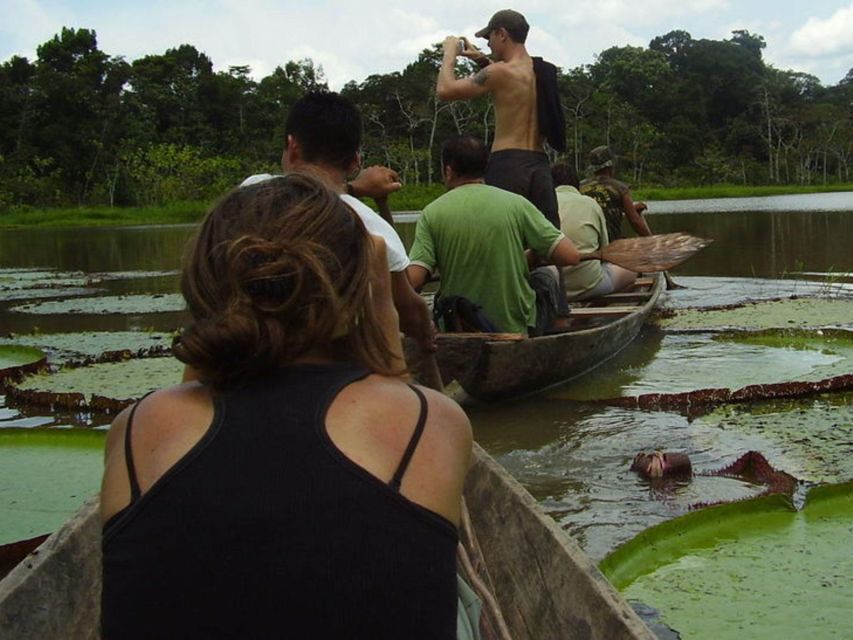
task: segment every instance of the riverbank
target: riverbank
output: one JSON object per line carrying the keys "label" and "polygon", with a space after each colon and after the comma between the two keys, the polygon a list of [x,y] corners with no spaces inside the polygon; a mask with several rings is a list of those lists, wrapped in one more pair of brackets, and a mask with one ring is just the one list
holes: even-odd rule
{"label": "riverbank", "polygon": [[[65,227],[126,226],[193,223],[201,219],[211,203],[203,201],[186,201],[160,206],[138,207],[126,207],[91,206],[10,211],[0,213],[0,228],[35,227]],[[680,200],[766,196],[853,191],[853,183],[840,184],[802,186],[796,185],[770,186],[719,185],[700,187],[650,188],[638,189],[633,193],[635,200]],[[408,186],[391,197],[391,206],[394,211],[418,211],[446,191],[442,185],[435,184],[430,186],[422,185]]]}
{"label": "riverbank", "polygon": [[661,188],[650,187],[636,189],[633,193],[635,200],[685,200],[748,197],[761,197],[783,195],[802,195],[818,193],[825,193],[853,191],[853,183],[839,183],[827,185],[779,185],[751,186],[724,184],[708,186]]}

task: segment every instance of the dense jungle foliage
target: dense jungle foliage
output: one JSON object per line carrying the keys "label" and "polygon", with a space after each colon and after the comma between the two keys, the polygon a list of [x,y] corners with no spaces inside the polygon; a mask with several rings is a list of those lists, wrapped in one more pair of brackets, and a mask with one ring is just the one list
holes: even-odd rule
{"label": "dense jungle foliage", "polygon": [[[211,58],[187,44],[129,62],[100,50],[93,30],[67,28],[38,48],[35,62],[16,55],[0,65],[0,210],[87,204],[148,206],[214,197],[249,174],[277,169],[282,148],[284,123],[289,107],[306,91],[326,87],[322,69],[309,60],[288,61],[257,82],[245,65],[214,73]],[[850,181],[853,140],[853,68],[837,86],[824,87],[814,75],[776,69],[762,61],[763,37],[738,30],[727,40],[696,40],[683,30],[654,38],[647,47],[612,47],[598,54],[595,64],[561,71],[559,83],[567,120],[568,159],[583,171],[589,149],[609,143],[620,157],[619,174],[637,187],[717,184],[821,184]],[[436,101],[434,87],[441,51],[437,44],[399,72],[370,76],[360,83],[350,82],[341,90],[359,106],[365,118],[365,163],[383,163],[398,169],[407,184],[428,185],[439,180],[438,148],[445,137],[464,131],[491,140],[494,113],[489,99],[449,103]],[[467,62],[459,62],[459,73],[468,73]]]}

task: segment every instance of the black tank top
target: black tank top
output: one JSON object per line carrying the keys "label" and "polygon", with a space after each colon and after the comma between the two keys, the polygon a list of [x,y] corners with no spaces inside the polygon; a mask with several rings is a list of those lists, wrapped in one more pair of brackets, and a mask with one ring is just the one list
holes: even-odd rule
{"label": "black tank top", "polygon": [[[325,412],[342,387],[367,375],[366,371],[346,365],[302,365],[286,368],[273,377],[236,392],[215,397],[213,424],[198,444],[143,495],[105,523],[103,538],[102,632],[106,640],[145,638],[242,638],[452,639],[456,633],[456,529],[448,520],[404,498],[392,483],[386,484],[345,457],[330,440],[325,429]],[[396,477],[399,483],[426,419],[426,405],[421,395],[421,419]],[[131,457],[128,463],[132,486],[137,483]]]}

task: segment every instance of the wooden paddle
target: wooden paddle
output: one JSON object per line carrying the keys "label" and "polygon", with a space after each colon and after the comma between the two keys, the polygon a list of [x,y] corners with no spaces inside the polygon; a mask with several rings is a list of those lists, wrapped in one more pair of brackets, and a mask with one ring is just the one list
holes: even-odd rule
{"label": "wooden paddle", "polygon": [[581,255],[581,260],[600,260],[612,263],[638,273],[644,273],[666,271],[680,264],[711,243],[713,240],[697,237],[683,232],[673,233],[620,239],[591,254]]}

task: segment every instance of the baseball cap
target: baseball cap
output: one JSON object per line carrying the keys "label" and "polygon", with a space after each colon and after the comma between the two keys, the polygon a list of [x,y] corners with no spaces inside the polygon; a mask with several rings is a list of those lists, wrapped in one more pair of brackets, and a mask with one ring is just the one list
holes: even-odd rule
{"label": "baseball cap", "polygon": [[600,146],[593,149],[589,154],[589,160],[592,171],[598,171],[607,167],[613,166],[613,156],[612,152],[608,146]]}
{"label": "baseball cap", "polygon": [[497,12],[492,16],[487,26],[475,33],[475,36],[481,38],[487,38],[491,31],[502,27],[507,29],[511,33],[517,33],[525,38],[529,30],[529,25],[523,15],[511,9],[505,9]]}

